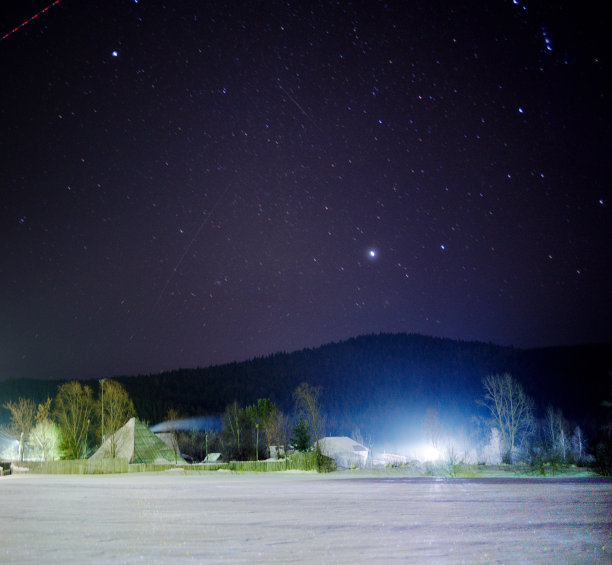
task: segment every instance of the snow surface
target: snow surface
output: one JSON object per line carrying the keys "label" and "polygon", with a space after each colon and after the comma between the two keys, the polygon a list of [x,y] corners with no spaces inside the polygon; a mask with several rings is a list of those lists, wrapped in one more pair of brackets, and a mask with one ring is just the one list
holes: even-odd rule
{"label": "snow surface", "polygon": [[14,475],[0,478],[0,563],[260,563],[358,563],[362,562],[413,563],[608,563],[612,562],[612,481],[600,479],[454,479],[383,477],[346,478],[345,474],[279,473],[253,474],[176,472],[109,475]]}

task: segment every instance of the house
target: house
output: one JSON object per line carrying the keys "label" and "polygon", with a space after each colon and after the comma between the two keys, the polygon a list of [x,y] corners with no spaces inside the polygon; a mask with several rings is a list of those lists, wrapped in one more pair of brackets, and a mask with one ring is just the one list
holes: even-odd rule
{"label": "house", "polygon": [[111,436],[107,438],[99,449],[92,455],[90,459],[100,459],[112,457],[112,449],[114,441],[115,458],[125,458],[131,463],[178,464],[184,466],[187,462],[152,432],[148,428],[145,424],[135,418],[131,418],[126,424]]}
{"label": "house", "polygon": [[368,448],[346,436],[338,437],[326,437],[319,440],[318,444],[323,454],[335,460],[338,468],[364,467],[367,461],[369,452]]}
{"label": "house", "polygon": [[380,456],[380,463],[384,466],[399,466],[404,465],[408,462],[408,458],[406,456],[395,454],[383,452]]}

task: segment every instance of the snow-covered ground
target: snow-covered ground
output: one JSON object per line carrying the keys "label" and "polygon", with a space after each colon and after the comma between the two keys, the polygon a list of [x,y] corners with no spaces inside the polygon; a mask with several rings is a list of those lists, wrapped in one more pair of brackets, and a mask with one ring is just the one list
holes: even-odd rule
{"label": "snow-covered ground", "polygon": [[452,479],[385,477],[346,478],[343,474],[322,475],[302,473],[235,474],[227,473],[185,474],[182,470],[164,473],[109,475],[14,475],[0,478],[0,563],[255,563],[259,562],[306,563],[411,563],[612,563],[612,481],[594,479]]}

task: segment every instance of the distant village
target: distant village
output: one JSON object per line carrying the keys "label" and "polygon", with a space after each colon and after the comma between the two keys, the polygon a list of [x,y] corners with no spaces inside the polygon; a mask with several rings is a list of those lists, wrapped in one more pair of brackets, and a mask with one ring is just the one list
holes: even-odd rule
{"label": "distant village", "polygon": [[[117,380],[101,379],[96,395],[89,385],[76,381],[60,384],[55,398],[38,404],[24,398],[3,403],[3,409],[10,411],[11,423],[0,431],[0,466],[2,472],[93,473],[163,470],[176,466],[201,470],[229,469],[262,471],[305,470],[327,471],[352,469],[402,467],[431,471],[433,464],[451,474],[466,465],[526,464],[544,471],[546,465],[568,465],[597,468],[605,475],[609,469],[607,460],[590,447],[580,427],[569,428],[560,411],[549,408],[545,422],[536,422],[532,414],[533,404],[517,381],[507,374],[490,376],[482,381],[485,391],[483,403],[491,412],[491,427],[487,443],[481,446],[457,446],[444,441],[440,420],[436,411],[428,410],[422,424],[423,440],[421,452],[403,453],[374,452],[371,439],[365,441],[357,429],[353,437],[324,435],[325,417],[320,407],[321,389],[302,382],[294,391],[295,411],[285,415],[269,398],[261,398],[246,407],[234,400],[218,418],[185,417],[174,409],[169,409],[163,422],[150,426],[136,417],[134,405],[124,387]],[[510,405],[514,408],[511,415],[503,411]]]}

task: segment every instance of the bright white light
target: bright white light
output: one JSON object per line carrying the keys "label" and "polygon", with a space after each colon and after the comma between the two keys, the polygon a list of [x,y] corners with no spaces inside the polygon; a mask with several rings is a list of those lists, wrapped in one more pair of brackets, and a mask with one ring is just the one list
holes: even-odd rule
{"label": "bright white light", "polygon": [[118,55],[118,51],[114,50],[114,52],[113,50],[111,54],[113,57],[117,57]]}
{"label": "bright white light", "polygon": [[373,259],[377,257],[377,253],[376,249],[372,249],[374,248],[368,250],[367,254],[370,259]]}
{"label": "bright white light", "polygon": [[445,459],[444,455],[444,451],[439,448],[435,448],[429,443],[414,443],[398,446],[391,447],[391,452],[403,455],[405,455],[408,460],[417,460],[421,462],[436,462]]}
{"label": "bright white light", "polygon": [[423,447],[422,454],[425,461],[435,461],[441,459],[440,453],[438,449],[430,445]]}

